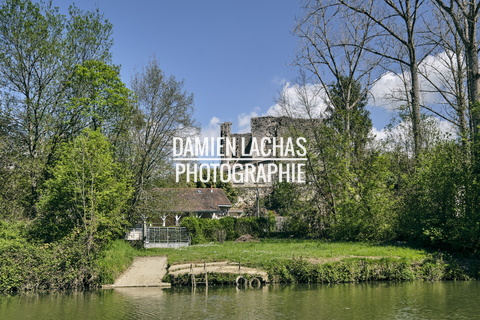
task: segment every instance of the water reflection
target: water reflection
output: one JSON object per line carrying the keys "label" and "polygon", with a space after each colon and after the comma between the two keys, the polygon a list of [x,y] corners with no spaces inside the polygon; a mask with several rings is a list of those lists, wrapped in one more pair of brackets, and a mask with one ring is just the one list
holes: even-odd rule
{"label": "water reflection", "polygon": [[83,293],[51,294],[7,297],[0,297],[0,319],[159,319],[278,319],[469,319],[476,318],[480,311],[477,299],[480,289],[479,282],[413,282],[409,283],[341,284],[337,285],[272,285],[259,288],[248,288],[240,289],[230,286],[221,287],[173,288],[169,289],[151,288],[123,288]]}

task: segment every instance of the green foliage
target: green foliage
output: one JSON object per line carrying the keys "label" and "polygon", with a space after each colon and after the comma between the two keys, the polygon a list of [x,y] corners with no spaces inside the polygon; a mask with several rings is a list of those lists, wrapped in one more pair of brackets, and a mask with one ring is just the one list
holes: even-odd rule
{"label": "green foliage", "polygon": [[40,245],[29,243],[24,239],[20,239],[10,240],[0,239],[0,280],[0,293],[19,293],[31,291],[54,290],[79,290],[92,289],[97,287],[99,283],[96,268],[86,254],[84,243],[79,241],[73,241],[69,239],[53,245]]}
{"label": "green foliage", "polygon": [[276,182],[273,187],[272,192],[264,200],[266,208],[270,210],[275,210],[278,214],[287,216],[299,210],[304,205],[304,201],[300,198],[300,194],[298,185],[292,183],[284,182]]}
{"label": "green foliage", "polygon": [[[181,220],[181,225],[182,227],[186,227],[192,240],[192,244],[195,244],[207,242],[207,240],[205,237],[203,229],[203,225],[202,221],[198,218],[192,217],[186,217]],[[215,240],[210,240],[213,241]]]}
{"label": "green foliage", "polygon": [[372,139],[370,134],[371,124],[369,113],[365,108],[367,101],[366,91],[355,78],[339,77],[338,82],[331,85],[328,92],[329,106],[326,119],[320,124],[309,128],[308,141],[307,184],[300,186],[285,184],[277,184],[266,202],[270,209],[278,210],[279,214],[292,216],[287,225],[287,232],[295,236],[303,236],[319,238],[329,238],[339,240],[390,240],[395,237],[396,201],[389,158],[368,146]]}
{"label": "green foliage", "polygon": [[103,284],[113,284],[118,277],[130,266],[133,261],[134,257],[138,255],[139,251],[132,247],[129,242],[122,239],[118,239],[109,243],[103,251],[99,255],[94,264],[99,268],[99,281]]}
{"label": "green foliage", "polygon": [[268,208],[278,210],[280,214],[292,216],[286,227],[286,232],[295,236],[328,238],[351,241],[380,240],[384,241],[393,239],[396,235],[395,231],[397,212],[397,202],[395,190],[396,177],[391,170],[391,160],[388,156],[372,150],[366,151],[359,155],[353,155],[346,136],[329,128],[325,126],[317,129],[321,138],[312,145],[308,156],[310,160],[307,169],[309,183],[304,186],[297,186],[285,183],[275,185],[272,193],[267,199]]}
{"label": "green foliage", "polygon": [[59,159],[52,171],[53,178],[47,181],[38,205],[41,215],[34,226],[32,234],[36,237],[48,242],[56,241],[73,234],[83,237],[87,246],[91,246],[111,239],[122,233],[125,222],[124,213],[129,199],[132,193],[129,174],[122,166],[114,161],[111,146],[103,135],[96,131],[87,130],[70,143],[64,146]]}
{"label": "green foliage", "polygon": [[192,217],[187,217],[181,220],[181,226],[187,228],[189,233],[192,238],[192,244],[197,244],[215,241],[222,242],[226,240],[231,241],[236,239],[242,235],[249,234],[255,237],[265,237],[273,230],[274,220],[262,217],[258,218],[250,217],[239,218],[227,217],[220,219],[207,219]]}
{"label": "green foliage", "polygon": [[358,241],[375,240],[391,240],[395,235],[394,227],[396,214],[395,210],[396,202],[392,191],[393,185],[389,184],[389,178],[391,174],[388,169],[388,163],[385,157],[377,155],[372,155],[362,162],[364,167],[360,170],[356,170],[356,173],[350,183],[346,182],[341,194],[337,199],[336,221],[332,227],[332,237],[343,240],[354,240]]}
{"label": "green foliage", "polygon": [[269,235],[273,230],[273,228],[275,221],[273,217],[244,217],[240,218],[237,218],[235,228],[237,235],[240,236],[245,234],[249,234],[255,237],[265,237]]}
{"label": "green foliage", "polygon": [[370,138],[369,134],[372,127],[372,122],[370,118],[370,112],[365,108],[367,104],[368,99],[366,90],[363,89],[358,81],[350,77],[340,76],[337,82],[331,85],[328,95],[330,99],[330,104],[327,110],[328,116],[326,121],[327,125],[332,127],[337,132],[346,135],[347,141],[352,151],[352,157],[362,157],[366,145]]}
{"label": "green foliage", "polygon": [[296,215],[291,216],[285,223],[283,227],[283,232],[287,235],[297,238],[306,238],[310,237],[316,233],[310,226],[306,218]]}
{"label": "green foliage", "polygon": [[400,217],[400,226],[403,237],[416,241],[425,245],[441,247],[456,250],[475,252],[480,248],[480,211],[478,206],[480,191],[478,177],[472,165],[465,156],[463,148],[459,146],[454,142],[446,142],[438,146],[429,152],[424,153],[418,160],[417,169],[409,181],[403,204],[404,215]]}
{"label": "green foliage", "polygon": [[236,239],[237,233],[235,230],[235,227],[237,222],[236,218],[230,217],[225,217],[219,220],[221,226],[221,230],[223,230],[225,234],[225,240],[230,239],[228,240],[235,239]]}
{"label": "green foliage", "polygon": [[366,258],[346,258],[339,261],[313,264],[303,259],[293,259],[279,263],[273,264],[269,272],[272,278],[283,283],[342,283],[372,281],[393,281],[423,279],[422,275],[414,272],[412,264],[405,260],[393,258],[372,259]]}
{"label": "green foliage", "polygon": [[[196,244],[214,241],[224,240],[226,239],[218,239],[219,232],[223,230],[221,223],[216,219],[206,219],[191,217],[187,217],[181,220],[181,227],[186,227],[192,239],[192,244]],[[231,230],[228,230],[227,233],[231,233]]]}
{"label": "green foliage", "polygon": [[68,105],[67,110],[62,116],[70,121],[71,131],[75,133],[87,128],[94,130],[99,130],[110,139],[111,142],[115,144],[121,135],[124,134],[128,124],[133,116],[132,93],[120,79],[119,68],[110,66],[100,61],[86,61],[75,67],[72,75],[67,83],[67,87],[70,92],[71,97],[67,103]]}
{"label": "green foliage", "polygon": [[[433,257],[418,264],[405,259],[391,258],[372,259],[368,258],[345,258],[338,261],[322,263],[312,263],[300,258],[284,260],[273,260],[264,266],[269,275],[270,281],[278,283],[326,283],[330,284],[375,281],[402,281],[425,280],[429,281],[452,280],[466,280],[471,278],[465,270],[461,270]],[[237,274],[230,274],[226,275],[209,273],[209,283],[216,284],[234,284]],[[186,285],[190,283],[189,274],[170,276],[164,279],[174,285]]]}
{"label": "green foliage", "polygon": [[0,177],[4,190],[12,190],[13,194],[3,190],[0,194],[9,207],[4,210],[6,214],[34,218],[36,214],[35,206],[39,195],[39,189],[48,176],[47,171],[55,159],[57,150],[61,143],[69,140],[80,132],[78,123],[83,116],[80,112],[73,112],[69,103],[74,93],[70,84],[76,66],[91,60],[108,62],[110,57],[112,25],[97,11],[83,11],[71,5],[67,15],[61,14],[51,1],[7,0],[0,3],[0,80],[2,84],[0,112],[1,132],[6,128],[6,133],[1,137],[9,146],[7,167],[11,169],[7,174]]}

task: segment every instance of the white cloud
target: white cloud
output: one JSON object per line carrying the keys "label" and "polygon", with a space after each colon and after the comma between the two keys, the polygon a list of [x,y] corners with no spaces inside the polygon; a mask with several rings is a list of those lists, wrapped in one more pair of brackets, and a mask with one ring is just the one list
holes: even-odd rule
{"label": "white cloud", "polygon": [[404,100],[404,89],[403,82],[400,75],[396,74],[392,72],[387,72],[381,76],[373,86],[370,91],[372,97],[368,103],[373,106],[383,107],[390,110],[396,109],[405,103],[401,100]]}
{"label": "white cloud", "polygon": [[378,130],[377,128],[373,127],[372,128],[370,134],[374,136],[376,140],[381,140],[379,141],[386,139],[387,135],[385,129]]}
{"label": "white cloud", "polygon": [[241,133],[250,132],[250,121],[252,117],[257,117],[259,116],[260,108],[256,107],[254,110],[247,114],[245,113],[240,114],[237,118],[238,120],[238,132]]}
{"label": "white cloud", "polygon": [[437,127],[441,135],[449,137],[447,136],[451,135],[449,136],[454,137],[457,135],[457,127],[452,124],[452,123],[438,118],[434,118],[437,124]]}
{"label": "white cloud", "polygon": [[268,109],[265,115],[270,116],[290,116],[296,118],[318,118],[323,116],[326,108],[326,96],[322,87],[318,85],[308,84],[301,86],[297,84],[285,83],[279,101]]}
{"label": "white cloud", "polygon": [[211,118],[209,122],[209,127],[214,127],[220,124],[221,122],[221,121],[217,116],[216,118],[215,116]]}
{"label": "white cloud", "polygon": [[450,91],[455,85],[453,78],[451,64],[456,62],[456,55],[452,52],[443,52],[436,55],[428,56],[422,63],[419,69],[425,76],[421,81],[421,88],[425,90],[423,94],[424,104],[430,104],[441,103],[445,102],[442,97],[442,95],[434,91],[438,88],[444,91]]}
{"label": "white cloud", "polygon": [[279,85],[283,86],[289,82],[284,78],[276,76],[271,80],[272,84]]}
{"label": "white cloud", "polygon": [[207,127],[201,128],[201,137],[219,137],[220,135],[220,124],[223,122],[219,118],[214,116],[210,119],[209,124]]}
{"label": "white cloud", "polygon": [[[444,89],[451,85],[452,79],[449,63],[450,59],[455,58],[452,53],[442,52],[436,55],[431,55],[425,58],[419,66],[419,70],[423,76],[420,76],[419,83],[421,94],[421,104],[428,105],[442,103],[442,96],[434,88]],[[405,104],[406,98],[406,90],[410,89],[409,87],[405,88],[404,80],[408,80],[410,76],[407,72],[401,73],[387,72],[381,76],[370,90],[372,97],[369,102],[369,105],[383,107],[390,110],[396,109]]]}

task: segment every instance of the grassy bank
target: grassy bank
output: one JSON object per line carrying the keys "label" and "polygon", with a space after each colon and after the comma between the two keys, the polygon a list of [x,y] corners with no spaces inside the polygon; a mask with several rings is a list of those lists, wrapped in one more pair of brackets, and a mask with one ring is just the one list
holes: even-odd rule
{"label": "grassy bank", "polygon": [[478,278],[478,272],[472,262],[456,259],[443,254],[426,252],[426,250],[408,247],[404,245],[389,245],[368,243],[336,242],[328,242],[313,240],[276,240],[268,239],[257,242],[237,243],[233,242],[217,243],[198,245],[176,249],[135,249],[123,241],[115,241],[98,264],[102,269],[102,278],[105,283],[111,283],[124,269],[128,267],[135,256],[166,255],[170,265],[181,263],[198,262],[209,262],[225,260],[239,262],[245,266],[263,269],[269,273],[273,281],[286,283],[299,282],[307,283],[320,282],[334,283],[385,280],[413,280],[417,279],[432,280],[458,279],[463,280]]}
{"label": "grassy bank", "polygon": [[339,242],[327,242],[315,240],[290,240],[267,239],[256,242],[241,242],[237,243],[233,242],[215,243],[186,247],[178,249],[152,249],[148,250],[148,254],[157,255],[167,255],[171,264],[190,262],[217,261],[224,260],[239,261],[243,264],[254,267],[264,267],[270,265],[272,261],[276,260],[280,261],[294,259],[318,259],[319,262],[326,262],[329,260],[349,257],[354,256],[387,257],[404,258],[416,261],[425,259],[428,255],[426,251],[418,249],[414,249],[402,246],[380,245],[369,243]]}

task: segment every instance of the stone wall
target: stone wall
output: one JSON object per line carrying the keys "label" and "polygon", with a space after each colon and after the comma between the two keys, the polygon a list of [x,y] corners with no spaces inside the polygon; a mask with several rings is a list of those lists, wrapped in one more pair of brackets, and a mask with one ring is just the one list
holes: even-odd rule
{"label": "stone wall", "polygon": [[[236,146],[235,155],[227,152],[223,158],[234,158],[233,162],[242,164],[255,163],[256,166],[265,165],[272,161],[255,162],[251,161],[251,156],[240,156],[250,153],[251,143],[253,136],[258,141],[265,137],[272,138],[310,136],[313,131],[313,127],[321,124],[319,119],[301,119],[286,117],[253,117],[251,120],[251,133],[236,134],[231,132],[231,127],[232,123],[228,122],[221,124],[220,130],[221,138],[236,139]],[[265,197],[271,192],[273,185],[273,180],[271,183],[261,184],[234,184],[234,187],[238,190],[239,194],[238,200],[234,209],[250,209],[256,206],[257,190],[260,197]],[[245,143],[241,143],[242,139]]]}
{"label": "stone wall", "polygon": [[[286,117],[251,117],[251,133],[245,133],[241,134],[235,133],[231,133],[231,124],[233,123],[227,122],[221,124],[221,130],[220,134],[221,138],[236,139],[236,148],[235,152],[236,156],[228,152],[225,154],[225,158],[237,158],[244,163],[247,163],[249,157],[241,157],[242,154],[249,154],[251,145],[252,137],[257,139],[259,141],[265,137],[271,138],[292,137],[304,136],[307,137],[311,135],[314,127],[315,126],[321,125],[320,119],[301,119]],[[246,149],[241,150],[242,146]],[[224,146],[225,142],[222,143]]]}

